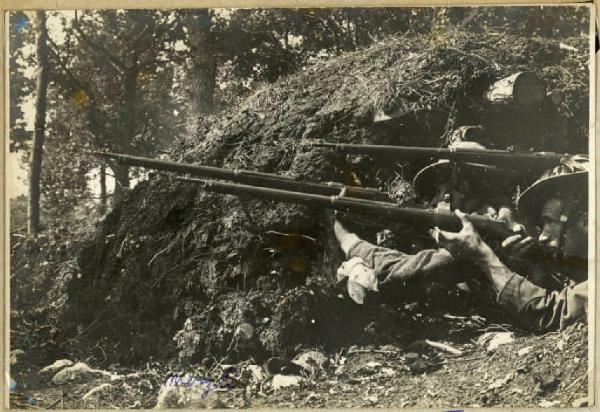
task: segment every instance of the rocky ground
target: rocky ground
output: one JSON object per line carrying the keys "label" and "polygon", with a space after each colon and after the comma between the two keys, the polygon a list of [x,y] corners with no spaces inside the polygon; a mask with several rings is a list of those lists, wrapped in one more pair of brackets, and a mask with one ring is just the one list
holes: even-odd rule
{"label": "rocky ground", "polygon": [[252,359],[232,365],[218,363],[209,369],[200,364],[191,366],[186,370],[174,369],[165,364],[151,362],[136,370],[125,370],[116,366],[101,371],[81,361],[61,359],[43,368],[28,364],[26,354],[13,351],[14,368],[19,371],[11,385],[11,406],[27,408],[173,408],[197,407],[220,408],[377,407],[409,407],[442,408],[496,406],[501,407],[558,407],[586,405],[588,385],[587,368],[587,327],[579,323],[562,332],[533,336],[512,331],[505,325],[491,325],[482,317],[458,319],[454,316],[451,322],[476,325],[471,338],[459,343],[444,339],[429,339],[416,341],[404,347],[393,345],[350,346],[335,353],[327,353],[316,349],[301,351],[294,359],[272,358],[262,365],[253,364]]}

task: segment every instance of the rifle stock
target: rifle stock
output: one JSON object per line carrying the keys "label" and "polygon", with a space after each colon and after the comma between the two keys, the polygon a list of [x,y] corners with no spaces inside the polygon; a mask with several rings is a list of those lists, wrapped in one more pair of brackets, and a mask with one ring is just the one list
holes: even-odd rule
{"label": "rifle stock", "polygon": [[[327,208],[347,212],[351,212],[375,217],[379,220],[392,220],[432,228],[436,226],[444,230],[459,231],[462,226],[461,222],[453,213],[442,211],[434,211],[426,209],[402,207],[390,203],[361,199],[355,199],[342,196],[327,196],[311,193],[304,193],[265,187],[260,187],[203,179],[178,177],[179,180],[196,183],[206,190],[223,194],[246,195],[262,199],[298,203],[319,208]],[[509,235],[510,231],[504,222],[496,221],[480,216],[470,216],[470,220],[480,233],[503,239]]]}

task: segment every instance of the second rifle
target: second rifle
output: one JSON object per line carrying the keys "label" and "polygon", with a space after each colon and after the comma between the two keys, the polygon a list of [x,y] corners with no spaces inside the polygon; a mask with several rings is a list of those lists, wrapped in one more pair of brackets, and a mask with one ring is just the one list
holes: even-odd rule
{"label": "second rifle", "polygon": [[[429,228],[438,227],[444,230],[457,231],[461,230],[462,224],[456,215],[450,212],[398,206],[392,203],[350,198],[343,196],[327,196],[311,193],[305,193],[271,188],[246,185],[202,179],[180,177],[179,180],[198,184],[205,190],[224,194],[247,195],[261,199],[296,203],[319,208],[326,208],[374,217],[379,221],[386,222],[395,221]],[[492,220],[481,216],[470,216],[473,225],[483,234],[502,239],[508,236],[510,232],[507,226],[504,222]]]}

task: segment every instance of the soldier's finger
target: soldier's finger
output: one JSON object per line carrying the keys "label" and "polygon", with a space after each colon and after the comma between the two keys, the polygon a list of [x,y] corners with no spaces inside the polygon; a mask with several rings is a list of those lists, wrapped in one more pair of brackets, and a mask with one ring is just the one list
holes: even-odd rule
{"label": "soldier's finger", "polygon": [[439,243],[439,234],[440,230],[439,227],[435,227],[429,231],[430,236],[434,239],[436,243]]}
{"label": "soldier's finger", "polygon": [[508,237],[502,241],[501,246],[502,248],[506,248],[510,247],[514,245],[522,239],[522,235],[521,234],[517,234]]}
{"label": "soldier's finger", "polygon": [[519,243],[519,247],[515,247],[514,252],[515,257],[520,258],[522,257],[535,246],[535,241],[530,241],[532,242],[524,243]]}
{"label": "soldier's finger", "polygon": [[522,250],[526,248],[527,249],[534,245],[535,241],[535,240],[533,237],[529,236],[525,238],[518,243],[518,248]]}
{"label": "soldier's finger", "polygon": [[450,250],[455,243],[456,238],[457,239],[458,235],[457,233],[444,231],[438,229],[437,234],[437,241],[439,245],[445,248]]}
{"label": "soldier's finger", "polygon": [[464,213],[459,209],[455,209],[455,214],[460,220],[463,226],[463,229],[472,230],[473,230],[473,226],[471,222],[468,218],[466,214]]}

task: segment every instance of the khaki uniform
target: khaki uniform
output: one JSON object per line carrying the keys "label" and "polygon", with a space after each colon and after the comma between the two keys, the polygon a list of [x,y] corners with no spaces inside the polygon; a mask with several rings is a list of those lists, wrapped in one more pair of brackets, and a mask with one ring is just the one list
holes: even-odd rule
{"label": "khaki uniform", "polygon": [[[560,330],[580,319],[585,319],[587,315],[588,281],[565,287],[558,291],[552,291],[537,286],[518,274],[513,273],[498,295],[498,303],[509,313],[520,319],[524,326],[540,332],[555,330]],[[504,267],[492,270],[509,270]]]}
{"label": "khaki uniform", "polygon": [[[378,292],[384,296],[394,295],[398,292],[411,297],[419,297],[423,292],[423,283],[444,280],[446,284],[455,283],[458,279],[451,279],[450,273],[455,271],[458,263],[446,249],[427,249],[411,255],[395,250],[377,246],[352,235],[348,241],[347,258],[359,257],[374,270],[377,281]],[[566,287],[558,291],[545,289],[536,285],[518,274],[511,272],[510,278],[497,295],[497,302],[506,312],[519,319],[524,326],[539,332],[562,329],[587,315],[587,281]],[[504,267],[493,270],[510,270]]]}
{"label": "khaki uniform", "polygon": [[438,284],[450,285],[460,282],[466,271],[456,270],[458,263],[446,249],[425,249],[413,254],[408,254],[392,249],[376,246],[351,234],[347,240],[348,244],[346,255],[348,259],[359,257],[374,271],[377,283],[377,293],[369,293],[367,301],[379,300],[384,302],[397,301],[404,301],[408,302],[425,299],[431,288]]}
{"label": "khaki uniform", "polygon": [[426,249],[411,255],[395,250],[382,247],[376,246],[366,241],[358,239],[349,249],[348,258],[359,257],[363,259],[367,265],[374,269],[378,282],[378,286],[380,290],[388,285],[409,281],[419,276],[426,276],[446,267],[455,261],[452,256],[446,249]]}

